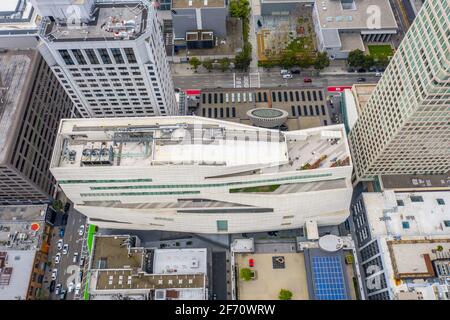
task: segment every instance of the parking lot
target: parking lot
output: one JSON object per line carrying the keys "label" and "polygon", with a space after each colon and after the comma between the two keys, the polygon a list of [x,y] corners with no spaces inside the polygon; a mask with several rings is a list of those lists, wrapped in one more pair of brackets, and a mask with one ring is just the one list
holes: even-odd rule
{"label": "parking lot", "polygon": [[[84,288],[80,274],[80,259],[86,260],[88,256],[85,241],[85,237],[87,233],[86,217],[72,208],[70,208],[66,225],[55,227],[53,232],[49,255],[49,259],[50,265],[44,277],[45,288],[49,298],[53,300],[60,299],[61,292],[66,291],[65,299],[70,300],[82,298],[83,294]],[[49,289],[52,282],[52,273],[57,269],[54,289]],[[75,298],[75,290],[79,282],[79,295]],[[85,229],[80,236],[80,227]],[[69,286],[73,286],[71,292],[69,292]]]}

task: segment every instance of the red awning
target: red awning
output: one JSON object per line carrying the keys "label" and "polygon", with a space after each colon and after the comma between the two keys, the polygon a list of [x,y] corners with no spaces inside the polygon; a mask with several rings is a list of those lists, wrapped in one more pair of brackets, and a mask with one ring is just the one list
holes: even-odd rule
{"label": "red awning", "polygon": [[200,95],[201,91],[202,90],[189,89],[185,91],[187,95]]}
{"label": "red awning", "polygon": [[328,86],[328,91],[331,92],[342,92],[346,89],[352,89],[352,86],[330,86],[329,88]]}

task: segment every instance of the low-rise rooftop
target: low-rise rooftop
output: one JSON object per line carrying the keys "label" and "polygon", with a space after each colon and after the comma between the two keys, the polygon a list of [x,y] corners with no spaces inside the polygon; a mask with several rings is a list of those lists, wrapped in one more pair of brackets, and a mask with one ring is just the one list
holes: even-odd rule
{"label": "low-rise rooftop", "polygon": [[[397,25],[389,0],[355,0],[351,1],[337,0],[317,0],[315,5],[317,10],[320,25],[324,29],[337,29],[341,30],[346,29],[362,30],[391,29],[397,29]],[[368,20],[373,11],[370,6],[375,6],[379,9],[380,17],[380,25],[372,28],[368,25]]]}
{"label": "low-rise rooftop", "polygon": [[383,193],[363,193],[363,197],[370,231],[373,237],[380,236],[404,237],[429,236],[437,236],[450,234],[450,192],[443,191],[438,192],[395,193],[392,191],[386,191]]}
{"label": "low-rise rooftop", "polygon": [[221,8],[225,8],[225,1],[223,0],[172,0],[172,9],[185,9],[194,8],[192,9],[201,8],[215,8],[219,7]]}
{"label": "low-rise rooftop", "polygon": [[7,36],[11,35],[37,33],[40,20],[40,18],[32,6],[30,0],[2,0],[0,3],[0,36],[7,35]]}

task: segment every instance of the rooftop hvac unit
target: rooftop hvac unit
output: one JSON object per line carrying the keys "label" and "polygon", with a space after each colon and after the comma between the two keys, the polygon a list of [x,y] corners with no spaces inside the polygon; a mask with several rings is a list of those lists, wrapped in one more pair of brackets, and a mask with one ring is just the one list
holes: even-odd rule
{"label": "rooftop hvac unit", "polygon": [[191,263],[191,268],[197,268],[199,267],[199,263],[198,259],[194,258],[192,258]]}

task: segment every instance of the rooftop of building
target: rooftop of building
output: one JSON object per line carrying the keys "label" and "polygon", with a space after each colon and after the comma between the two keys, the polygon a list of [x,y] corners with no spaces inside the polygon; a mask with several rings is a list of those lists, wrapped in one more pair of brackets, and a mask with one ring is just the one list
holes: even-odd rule
{"label": "rooftop of building", "polygon": [[66,23],[52,22],[48,19],[45,21],[46,25],[44,32],[45,38],[49,41],[96,41],[134,39],[138,37],[147,30],[147,12],[148,8],[143,6],[137,1],[126,4],[97,4],[94,13],[93,21],[89,23],[79,23],[71,25]]}
{"label": "rooftop of building", "polygon": [[381,176],[380,181],[384,190],[407,191],[415,191],[438,190],[450,190],[450,171],[449,173],[440,175],[397,175]]}
{"label": "rooftop of building", "polygon": [[172,9],[188,9],[193,8],[191,9],[202,8],[224,8],[226,7],[225,2],[224,0],[172,0]]}
{"label": "rooftop of building", "polygon": [[[316,0],[316,7],[321,27],[325,29],[337,29],[342,30],[346,29],[369,30],[378,31],[375,29],[397,29],[397,25],[389,0]],[[380,19],[380,25],[376,28],[371,28],[368,25],[369,18],[373,15],[374,6],[379,9]]]}
{"label": "rooftop of building", "polygon": [[0,300],[25,300],[27,296],[30,279],[32,272],[36,250],[9,250],[5,251],[0,248]]}
{"label": "rooftop of building", "polygon": [[45,226],[45,218],[47,209],[47,205],[26,205],[22,206],[0,206],[0,250],[39,250],[42,244],[42,236]]}
{"label": "rooftop of building", "polygon": [[207,251],[204,247],[200,249],[158,249],[154,250],[153,269],[153,274],[180,274],[207,273]]}
{"label": "rooftop of building", "polygon": [[23,101],[27,86],[30,82],[30,75],[32,63],[35,52],[31,50],[17,51],[11,51],[0,52],[0,163],[4,163],[8,161],[9,152],[12,146],[11,142],[14,136],[10,134],[21,119],[19,112],[23,109]]}
{"label": "rooftop of building", "polygon": [[150,292],[150,290],[160,290],[157,299],[204,299],[207,269],[207,249],[146,249],[133,246],[135,239],[129,236],[95,236],[91,267],[92,272],[91,283],[91,289],[94,294],[109,292],[132,294]]}
{"label": "rooftop of building", "polygon": [[152,117],[109,119],[63,119],[58,139],[60,146],[55,148],[52,167],[109,166],[129,166],[178,165],[222,165],[231,166],[255,164],[269,164],[273,168],[288,171],[311,169],[350,165],[350,155],[343,125],[330,126],[296,131],[284,132],[259,128],[231,122],[191,116],[181,116],[177,117]]}
{"label": "rooftop of building", "polygon": [[382,193],[363,193],[364,204],[371,233],[373,237],[380,236],[400,237],[433,236],[448,235],[450,232],[450,192],[446,191],[428,192],[400,193],[396,193],[392,191],[386,191]]}
{"label": "rooftop of building", "polygon": [[29,0],[2,0],[0,3],[0,35],[9,35],[22,34],[32,32],[37,32],[40,21],[40,17],[38,16],[36,10],[34,10]]}

